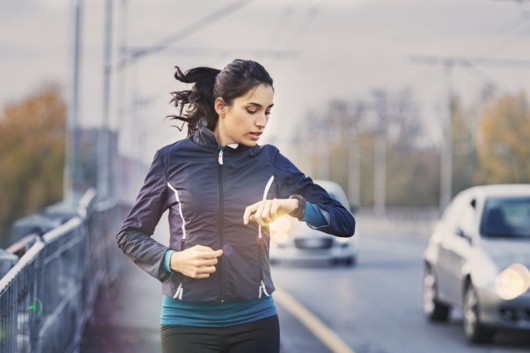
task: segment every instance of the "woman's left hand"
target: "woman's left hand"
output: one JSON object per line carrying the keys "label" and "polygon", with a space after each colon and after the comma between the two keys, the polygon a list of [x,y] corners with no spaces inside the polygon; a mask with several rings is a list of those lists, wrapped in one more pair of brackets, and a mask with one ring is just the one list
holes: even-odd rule
{"label": "woman's left hand", "polygon": [[248,224],[251,221],[255,221],[261,226],[267,226],[278,218],[290,213],[298,208],[299,204],[299,200],[295,199],[277,199],[275,198],[271,200],[260,201],[247,207],[246,207],[243,218],[244,224]]}

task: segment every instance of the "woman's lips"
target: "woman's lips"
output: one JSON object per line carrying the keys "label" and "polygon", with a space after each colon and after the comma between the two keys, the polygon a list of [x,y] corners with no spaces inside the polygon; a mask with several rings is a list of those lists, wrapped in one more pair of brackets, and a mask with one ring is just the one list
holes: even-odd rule
{"label": "woman's lips", "polygon": [[260,136],[261,136],[262,132],[250,132],[249,134],[253,140],[259,140]]}

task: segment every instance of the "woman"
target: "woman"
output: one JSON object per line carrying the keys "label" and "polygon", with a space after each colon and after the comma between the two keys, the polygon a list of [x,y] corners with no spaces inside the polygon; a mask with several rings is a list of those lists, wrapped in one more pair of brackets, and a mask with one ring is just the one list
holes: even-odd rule
{"label": "woman", "polygon": [[[172,118],[187,122],[188,138],[162,148],[156,154],[143,186],[134,205],[117,236],[119,248],[145,271],[162,282],[163,301],[161,319],[162,352],[260,352],[273,353],[279,351],[279,326],[276,309],[271,295],[275,289],[270,274],[268,225],[278,217],[291,215],[325,232],[343,237],[353,236],[356,222],[347,210],[301,172],[273,146],[257,144],[267,124],[273,104],[273,80],[259,63],[248,60],[234,60],[222,70],[200,67],[183,72],[177,66],[175,77],[178,81],[193,84],[192,89],[173,92],[173,101],[180,114]],[[151,238],[160,216],[169,209],[170,243],[169,249]]]}

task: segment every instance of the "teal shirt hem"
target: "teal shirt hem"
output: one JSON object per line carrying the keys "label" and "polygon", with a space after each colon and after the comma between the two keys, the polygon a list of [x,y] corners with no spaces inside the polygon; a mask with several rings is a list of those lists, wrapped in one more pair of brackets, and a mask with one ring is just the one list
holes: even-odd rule
{"label": "teal shirt hem", "polygon": [[207,327],[225,327],[237,325],[255,321],[276,315],[278,314],[272,296],[268,296],[258,299],[247,301],[242,301],[218,303],[203,303],[187,302],[165,296],[164,295],[162,304],[161,319],[161,325],[177,325]]}

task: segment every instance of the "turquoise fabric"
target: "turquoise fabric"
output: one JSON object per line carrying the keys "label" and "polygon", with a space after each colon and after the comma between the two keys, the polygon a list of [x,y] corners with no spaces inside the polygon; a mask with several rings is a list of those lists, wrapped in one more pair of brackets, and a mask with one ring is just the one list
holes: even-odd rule
{"label": "turquoise fabric", "polygon": [[250,322],[277,315],[277,311],[272,296],[267,296],[262,298],[249,301],[230,302],[220,303],[194,303],[182,301],[164,295],[162,304],[161,321],[161,325],[178,325],[208,327],[226,327]]}

